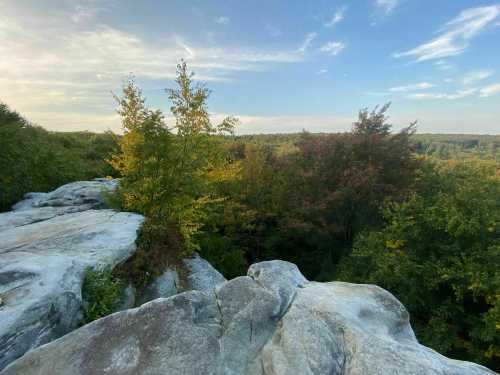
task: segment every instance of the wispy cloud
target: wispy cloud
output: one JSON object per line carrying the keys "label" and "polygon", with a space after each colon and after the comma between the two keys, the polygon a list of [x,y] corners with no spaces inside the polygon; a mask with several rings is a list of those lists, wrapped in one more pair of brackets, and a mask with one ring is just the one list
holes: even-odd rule
{"label": "wispy cloud", "polygon": [[427,82],[422,82],[420,83],[407,85],[394,87],[390,88],[389,91],[394,92],[405,92],[419,90],[428,89],[434,87],[435,87],[435,85]]}
{"label": "wispy cloud", "polygon": [[438,61],[434,62],[434,66],[440,70],[446,71],[453,70],[454,68],[454,66],[446,61],[444,60],[436,60]]}
{"label": "wispy cloud", "polygon": [[334,116],[251,116],[239,115],[240,125],[237,129],[237,134],[275,133],[285,133],[300,132],[304,129],[313,132],[342,132],[350,130],[354,119],[350,117]]}
{"label": "wispy cloud", "polygon": [[481,89],[480,90],[480,97],[484,97],[482,98],[493,96],[493,95],[500,94],[500,83],[496,83],[488,86],[486,86]]}
{"label": "wispy cloud", "polygon": [[468,85],[475,84],[478,82],[483,80],[493,75],[494,73],[493,71],[489,70],[480,70],[482,71],[477,71],[471,72],[467,74],[463,77],[462,82],[464,85]]}
{"label": "wispy cloud", "polygon": [[400,0],[375,0],[374,4],[376,8],[377,9],[387,15],[391,14],[399,4]]}
{"label": "wispy cloud", "polygon": [[306,34],[305,38],[300,47],[299,47],[297,51],[301,53],[302,53],[306,52],[309,48],[314,39],[316,39],[317,35],[317,33],[315,32],[309,32],[311,33]]}
{"label": "wispy cloud", "polygon": [[445,100],[455,100],[473,96],[483,98],[490,97],[495,95],[500,94],[500,83],[496,83],[482,87],[473,87],[461,89],[454,92],[446,93],[431,93],[427,92],[419,93],[413,93],[406,96],[406,98],[410,99],[425,100],[434,100],[438,99]]}
{"label": "wispy cloud", "polygon": [[457,17],[446,23],[444,27],[439,30],[440,35],[426,43],[404,52],[394,54],[395,58],[410,57],[417,61],[423,61],[436,59],[440,59],[461,54],[469,47],[471,39],[477,35],[486,27],[500,15],[500,5],[471,8],[462,11]]}
{"label": "wispy cloud", "polygon": [[[0,99],[12,106],[33,120],[42,124],[52,116],[51,124],[61,124],[60,129],[69,130],[73,127],[81,129],[87,125],[89,130],[105,130],[114,118],[109,116],[114,112],[114,103],[109,91],[119,89],[123,79],[132,72],[146,89],[153,87],[158,90],[166,85],[166,81],[175,77],[176,65],[181,58],[187,59],[190,67],[197,73],[196,78],[205,81],[233,81],[239,72],[268,70],[277,64],[287,64],[301,62],[306,57],[293,48],[279,50],[262,47],[213,46],[195,42],[177,35],[166,35],[148,38],[128,31],[100,24],[96,19],[79,17],[79,24],[71,17],[75,11],[74,7],[68,7],[50,15],[31,12],[24,17],[17,17],[16,9],[8,7],[0,13],[0,72]],[[100,115],[103,119],[102,126],[96,120]],[[78,112],[82,115],[78,121]]]}
{"label": "wispy cloud", "polygon": [[91,20],[99,13],[105,10],[105,8],[97,6],[94,4],[77,4],[74,9],[74,12],[70,16],[71,20],[76,23],[82,23],[87,22]]}
{"label": "wispy cloud", "polygon": [[215,23],[219,24],[220,25],[227,25],[230,21],[230,19],[228,17],[224,16],[220,16],[215,19]]}
{"label": "wispy cloud", "polygon": [[327,69],[321,69],[317,71],[317,74],[320,75],[326,74],[328,71]]}
{"label": "wispy cloud", "polygon": [[347,9],[347,7],[346,6],[342,6],[337,9],[334,14],[330,20],[324,23],[324,26],[330,28],[342,21],[344,19],[344,15]]}
{"label": "wispy cloud", "polygon": [[333,56],[337,55],[344,50],[346,46],[344,42],[338,41],[331,41],[324,44],[324,45],[320,47],[320,51],[323,52],[327,53]]}
{"label": "wispy cloud", "polygon": [[451,93],[416,93],[408,95],[407,98],[412,99],[424,100],[435,99],[439,99],[454,100],[472,96],[479,91],[477,88],[471,88],[469,89],[459,90],[455,92]]}

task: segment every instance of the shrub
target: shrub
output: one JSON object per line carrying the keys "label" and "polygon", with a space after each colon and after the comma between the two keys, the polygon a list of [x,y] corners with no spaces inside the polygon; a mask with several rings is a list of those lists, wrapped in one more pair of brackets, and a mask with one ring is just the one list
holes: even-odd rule
{"label": "shrub", "polygon": [[91,268],[86,268],[82,290],[82,295],[84,303],[84,322],[88,323],[115,312],[118,308],[121,302],[121,298],[124,287],[123,281],[113,275],[111,268],[106,268],[102,270],[95,270]]}

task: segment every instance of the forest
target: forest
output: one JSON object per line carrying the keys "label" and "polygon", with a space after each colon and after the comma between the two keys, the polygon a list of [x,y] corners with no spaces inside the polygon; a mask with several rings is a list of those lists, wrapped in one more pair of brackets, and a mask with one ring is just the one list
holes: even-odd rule
{"label": "forest", "polygon": [[176,89],[165,90],[174,122],[168,123],[162,111],[148,108],[141,90],[132,78],[125,83],[122,92],[115,96],[123,127],[123,134],[64,133],[50,132],[30,122],[5,104],[0,104],[0,211],[6,211],[27,192],[51,190],[67,182],[107,176],[121,178],[119,191],[107,197],[109,206],[143,214],[147,219],[140,233],[137,253],[111,277],[132,280],[140,288],[164,265],[196,251],[229,278],[244,274],[249,264],[262,260],[281,259],[295,263],[309,280],[328,281],[336,280],[376,284],[392,292],[409,310],[412,324],[420,341],[447,356],[481,363],[495,370],[500,370],[500,164],[500,135],[468,135],[417,134],[417,123],[412,123],[397,132],[389,120],[390,104],[360,110],[350,132],[325,134],[302,133],[235,136],[239,120],[229,116],[219,123],[212,123],[208,108],[209,90],[205,85],[197,83],[184,62],[177,67]]}

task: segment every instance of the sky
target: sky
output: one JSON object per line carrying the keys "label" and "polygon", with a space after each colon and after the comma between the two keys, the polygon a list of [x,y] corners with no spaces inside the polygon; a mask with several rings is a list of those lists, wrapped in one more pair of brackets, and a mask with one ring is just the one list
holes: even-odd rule
{"label": "sky", "polygon": [[51,130],[66,131],[121,131],[112,92],[118,93],[125,79],[133,73],[151,108],[159,108],[168,113],[170,105],[164,88],[173,88],[176,65],[182,58],[211,91],[209,109],[215,122],[227,115],[239,117],[238,133],[271,133],[307,131],[318,132],[349,131],[360,109],[391,102],[390,115],[395,131],[418,119],[419,133],[467,133],[500,134],[500,2],[476,0],[310,0],[232,0],[142,0],[0,0],[0,100],[35,123]]}

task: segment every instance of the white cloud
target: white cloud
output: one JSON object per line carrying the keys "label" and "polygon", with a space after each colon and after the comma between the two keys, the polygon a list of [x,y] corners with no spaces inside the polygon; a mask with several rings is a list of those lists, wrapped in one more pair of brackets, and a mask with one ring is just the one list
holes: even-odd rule
{"label": "white cloud", "polygon": [[320,49],[320,51],[328,53],[333,56],[337,55],[345,48],[345,44],[343,42],[339,41],[330,41],[323,45]]}
{"label": "white cloud", "polygon": [[328,71],[327,69],[321,69],[317,71],[317,74],[320,75],[326,74]]}
{"label": "white cloud", "polygon": [[471,72],[467,74],[463,77],[462,82],[465,85],[469,85],[474,84],[487,78],[493,75],[494,73],[493,71],[487,70],[480,70],[482,71],[477,71]]}
{"label": "white cloud", "polygon": [[302,53],[306,52],[309,48],[313,40],[316,39],[317,35],[317,33],[315,32],[311,32],[306,35],[303,42],[297,51],[301,53]]}
{"label": "white cloud", "polygon": [[460,99],[473,96],[478,97],[484,98],[488,97],[493,96],[500,93],[500,83],[497,83],[490,85],[479,88],[476,87],[468,88],[449,93],[414,93],[407,96],[408,99],[429,100],[435,99],[453,100]]}
{"label": "white cloud", "polygon": [[230,21],[231,20],[227,17],[223,16],[219,16],[219,17],[215,19],[215,23],[216,23],[220,25],[227,25]]}
{"label": "white cloud", "polygon": [[478,34],[500,15],[500,5],[494,5],[482,7],[470,8],[463,11],[455,18],[447,23],[439,30],[440,35],[430,41],[410,50],[400,53],[393,54],[396,58],[405,57],[410,57],[418,61],[423,61],[435,59],[440,59],[461,54],[469,47],[470,40]]}
{"label": "white cloud", "polygon": [[277,133],[293,133],[300,132],[304,129],[311,132],[345,132],[351,129],[354,118],[337,116],[243,116],[238,116],[240,123],[236,130],[236,134]]}
{"label": "white cloud", "polygon": [[[147,87],[155,87],[158,92],[175,76],[176,65],[181,58],[187,59],[190,68],[197,73],[196,78],[205,81],[232,81],[238,71],[260,71],[270,69],[276,64],[296,63],[304,60],[304,54],[293,49],[275,50],[246,47],[219,47],[195,43],[174,35],[161,36],[157,38],[146,38],[127,31],[95,23],[93,19],[86,19],[90,24],[74,22],[71,16],[76,8],[72,7],[42,15],[30,13],[22,17],[16,16],[17,9],[7,7],[0,15],[0,72],[0,99],[40,125],[49,125],[54,129],[71,130],[71,126],[85,129],[84,124],[97,124],[96,118],[101,116],[106,124],[110,122],[109,117],[114,111],[115,104],[109,92],[119,89],[124,78],[132,72],[137,78],[148,96]],[[77,121],[77,113],[82,114],[81,121]]]}
{"label": "white cloud", "polygon": [[407,98],[412,99],[424,100],[429,99],[439,99],[454,100],[472,96],[478,92],[478,88],[471,88],[469,89],[459,90],[453,93],[416,93],[408,95]]}
{"label": "white cloud", "polygon": [[448,61],[443,60],[439,60],[434,63],[434,64],[437,68],[444,71],[453,70],[454,68],[455,67],[447,62]]}
{"label": "white cloud", "polygon": [[435,85],[427,82],[420,82],[422,83],[413,84],[402,86],[393,87],[389,89],[389,91],[394,92],[404,92],[417,90],[428,89],[434,87],[435,87]]}
{"label": "white cloud", "polygon": [[399,4],[399,0],[375,0],[375,7],[387,15],[391,14],[394,10]]}
{"label": "white cloud", "polygon": [[346,6],[341,6],[343,7],[338,8],[335,12],[331,19],[327,22],[324,23],[324,26],[330,28],[337,24],[343,20],[346,9],[347,9]]}
{"label": "white cloud", "polygon": [[72,13],[70,17],[73,22],[78,23],[82,23],[87,22],[91,20],[99,13],[105,9],[101,7],[96,7],[95,5],[85,4],[79,4],[75,6],[73,14]]}
{"label": "white cloud", "polygon": [[482,88],[480,90],[480,97],[484,97],[483,98],[492,96],[500,93],[500,83],[496,83]]}

